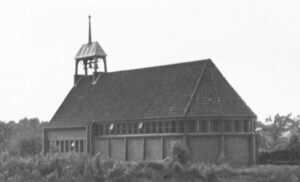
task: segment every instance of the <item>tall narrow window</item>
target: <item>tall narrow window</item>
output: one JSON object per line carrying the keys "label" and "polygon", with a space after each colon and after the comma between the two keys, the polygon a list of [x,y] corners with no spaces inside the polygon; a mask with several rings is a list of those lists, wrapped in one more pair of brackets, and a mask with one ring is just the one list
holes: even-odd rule
{"label": "tall narrow window", "polygon": [[138,125],[138,131],[139,133],[143,133],[143,125],[144,125],[141,121]]}
{"label": "tall narrow window", "polygon": [[127,130],[128,134],[131,134],[132,132],[132,123],[127,123]]}
{"label": "tall narrow window", "polygon": [[94,132],[94,135],[97,136],[99,135],[99,125],[97,124],[95,124],[93,128]]}
{"label": "tall narrow window", "polygon": [[79,141],[77,140],[75,140],[75,152],[78,152],[79,150]]}
{"label": "tall narrow window", "polygon": [[80,140],[80,152],[84,152],[84,140]]}
{"label": "tall narrow window", "polygon": [[204,133],[207,132],[207,120],[202,120],[198,121],[200,122],[200,131]]}
{"label": "tall narrow window", "polygon": [[134,134],[138,133],[138,123],[133,123],[133,129],[134,127],[133,132],[134,133],[136,133]]}
{"label": "tall narrow window", "polygon": [[219,121],[217,120],[212,120],[211,123],[211,131],[214,132],[219,132],[220,131],[219,128],[220,130],[219,125]]}
{"label": "tall narrow window", "polygon": [[75,151],[75,141],[74,140],[70,140],[70,150],[71,152]]}
{"label": "tall narrow window", "polygon": [[189,132],[193,133],[196,132],[196,121],[195,120],[191,120],[189,121],[188,122],[188,127],[189,125],[188,129],[189,127]]}
{"label": "tall narrow window", "polygon": [[147,122],[145,124],[145,133],[150,133],[150,124],[151,123]]}
{"label": "tall narrow window", "polygon": [[165,133],[169,133],[170,131],[170,126],[169,128],[170,122],[169,121],[165,121],[164,124],[164,131]]}
{"label": "tall narrow window", "polygon": [[98,134],[101,135],[103,135],[103,126],[104,125],[100,124],[98,130],[99,130]]}
{"label": "tall narrow window", "polygon": [[156,133],[157,131],[157,129],[156,122],[152,122],[152,133]]}
{"label": "tall narrow window", "polygon": [[182,133],[184,132],[184,121],[180,121],[178,122],[179,126],[178,129],[179,127],[179,132]]}
{"label": "tall narrow window", "polygon": [[66,151],[64,149],[64,141],[60,141],[60,146],[61,144],[60,149],[61,147],[60,151],[62,152]]}
{"label": "tall narrow window", "polygon": [[120,123],[116,123],[115,126],[115,134],[120,134]]}
{"label": "tall narrow window", "polygon": [[122,123],[122,134],[127,134],[126,125],[126,123]]}
{"label": "tall narrow window", "polygon": [[68,152],[69,152],[69,147],[70,149],[69,144],[69,140],[66,140],[65,143],[65,151]]}
{"label": "tall narrow window", "polygon": [[105,123],[105,134],[108,135],[109,133],[109,124],[107,123]]}
{"label": "tall narrow window", "polygon": [[232,121],[228,120],[223,121],[225,122],[225,132],[230,133],[228,132],[232,132],[231,123],[231,122]]}
{"label": "tall narrow window", "polygon": [[115,124],[113,124],[113,123],[109,125],[109,132],[110,134],[114,134]]}
{"label": "tall narrow window", "polygon": [[240,132],[240,121],[239,120],[235,120],[234,123],[235,132]]}
{"label": "tall narrow window", "polygon": [[248,120],[244,120],[243,123],[243,131],[245,132],[249,132],[249,124]]}
{"label": "tall narrow window", "polygon": [[174,133],[176,132],[176,121],[172,121],[170,122],[171,126],[171,132]]}
{"label": "tall narrow window", "polygon": [[158,131],[159,133],[163,133],[163,124],[160,120],[158,123]]}

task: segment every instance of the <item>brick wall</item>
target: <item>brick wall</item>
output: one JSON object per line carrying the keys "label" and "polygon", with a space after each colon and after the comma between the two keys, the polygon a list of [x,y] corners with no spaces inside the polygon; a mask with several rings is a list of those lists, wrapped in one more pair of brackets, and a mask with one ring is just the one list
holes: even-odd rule
{"label": "brick wall", "polygon": [[227,162],[232,165],[248,165],[249,157],[249,147],[248,136],[226,136],[225,141],[225,150],[226,162]]}
{"label": "brick wall", "polygon": [[128,138],[127,145],[127,159],[130,161],[142,161],[143,159],[143,139],[141,138]]}
{"label": "brick wall", "polygon": [[161,160],[162,158],[162,148],[161,139],[160,137],[157,137],[153,138],[145,138],[145,160],[150,161],[154,161]]}
{"label": "brick wall", "polygon": [[188,144],[190,152],[190,160],[194,162],[202,162],[217,163],[219,156],[220,137],[218,136],[190,136],[188,142]]}
{"label": "brick wall", "polygon": [[125,144],[124,139],[120,138],[113,138],[115,139],[110,139],[110,146],[111,158],[114,160],[118,160],[116,161],[120,160],[124,161],[125,159]]}

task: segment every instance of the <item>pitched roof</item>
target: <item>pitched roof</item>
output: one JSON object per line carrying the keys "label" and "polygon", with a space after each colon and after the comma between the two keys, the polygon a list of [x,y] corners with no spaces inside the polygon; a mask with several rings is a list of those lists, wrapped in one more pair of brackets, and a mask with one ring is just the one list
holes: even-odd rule
{"label": "pitched roof", "polygon": [[92,121],[96,122],[113,121],[136,120],[160,118],[175,118],[187,116],[244,116],[255,117],[255,115],[230,85],[209,58],[208,60],[196,61],[170,65],[147,68],[106,73],[102,73],[96,84],[92,84],[93,78],[89,76],[82,77],[77,86],[73,87],[53,117],[50,123],[49,127],[59,127],[83,125]]}
{"label": "pitched roof", "polygon": [[105,57],[106,55],[106,54],[103,49],[97,41],[94,42],[83,44],[77,53],[75,57],[76,60],[89,59],[96,57]]}

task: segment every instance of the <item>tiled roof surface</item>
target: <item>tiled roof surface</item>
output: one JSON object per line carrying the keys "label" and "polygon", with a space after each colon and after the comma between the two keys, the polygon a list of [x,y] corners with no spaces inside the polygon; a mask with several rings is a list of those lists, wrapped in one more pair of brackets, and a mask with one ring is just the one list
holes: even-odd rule
{"label": "tiled roof surface", "polygon": [[106,54],[100,45],[97,41],[90,43],[84,44],[83,44],[77,53],[75,57],[75,59],[79,60],[88,58],[99,57],[105,57],[106,55]]}
{"label": "tiled roof surface", "polygon": [[131,120],[162,118],[170,118],[183,117],[186,109],[188,108],[187,116],[198,116],[213,115],[218,116],[225,115],[243,115],[253,117],[255,115],[228,83],[212,62],[211,60],[198,61],[148,68],[107,73],[102,74],[96,84],[92,84],[92,76],[83,77],[79,82],[77,86],[73,87],[60,107],[51,120],[50,125],[54,127],[71,126],[83,125],[88,122],[93,121],[97,122]]}

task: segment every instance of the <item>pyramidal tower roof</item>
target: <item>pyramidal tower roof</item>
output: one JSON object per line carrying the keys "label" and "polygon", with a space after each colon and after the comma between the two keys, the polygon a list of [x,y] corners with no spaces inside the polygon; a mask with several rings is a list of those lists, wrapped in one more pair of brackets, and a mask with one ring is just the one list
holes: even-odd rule
{"label": "pyramidal tower roof", "polygon": [[97,57],[101,58],[106,57],[106,54],[103,49],[97,41],[92,42],[91,27],[91,17],[89,14],[89,30],[88,43],[82,45],[81,47],[77,53],[75,57],[76,60],[83,60],[94,59],[92,58]]}

